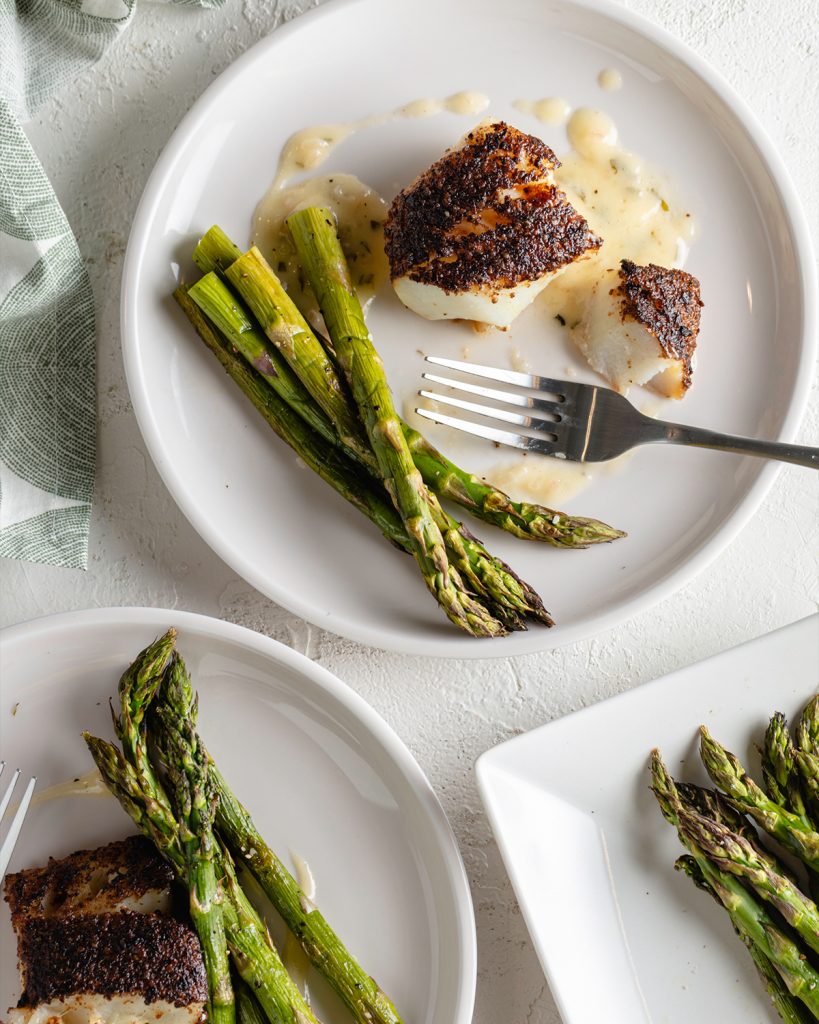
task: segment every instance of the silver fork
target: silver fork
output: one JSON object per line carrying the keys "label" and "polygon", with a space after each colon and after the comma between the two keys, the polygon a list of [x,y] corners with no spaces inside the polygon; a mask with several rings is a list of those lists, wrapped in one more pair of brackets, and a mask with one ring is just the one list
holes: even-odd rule
{"label": "silver fork", "polygon": [[420,395],[444,405],[531,431],[527,433],[498,428],[422,408],[415,409],[422,417],[505,445],[577,462],[598,462],[610,460],[639,445],[650,443],[666,443],[687,445],[770,458],[819,469],[819,448],[762,441],[656,420],[641,413],[624,397],[611,389],[485,366],[463,361],[426,356],[427,362],[476,377],[487,379],[507,386],[502,390],[432,373],[422,373],[424,379],[442,386],[526,410],[521,413],[422,389]]}
{"label": "silver fork", "polygon": [[[36,783],[36,778],[31,778],[18,805],[15,813],[5,837],[0,845],[0,879],[5,877],[6,870],[21,830],[33,793]],[[0,801],[0,823],[6,812],[16,785],[21,775],[21,771],[17,769],[14,773]],[[6,768],[6,762],[0,762],[0,777]]]}

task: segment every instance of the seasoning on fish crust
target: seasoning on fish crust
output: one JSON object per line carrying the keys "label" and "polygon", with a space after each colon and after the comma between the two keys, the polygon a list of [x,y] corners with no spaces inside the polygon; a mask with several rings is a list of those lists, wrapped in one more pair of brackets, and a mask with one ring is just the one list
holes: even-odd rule
{"label": "seasoning on fish crust", "polygon": [[688,272],[653,265],[639,266],[623,259],[619,269],[608,271],[594,286],[583,322],[573,335],[593,369],[602,374],[621,392],[626,392],[630,386],[648,383],[655,390],[669,397],[681,399],[691,384],[702,305],[699,281]]}
{"label": "seasoning on fish crust", "polygon": [[146,1005],[160,1000],[180,1008],[195,1003],[204,1004],[207,998],[207,984],[198,939],[190,926],[165,915],[135,913],[123,910],[116,913],[62,917],[54,919],[32,919],[26,923],[20,936],[20,958],[26,965],[25,986],[20,1005],[33,1005],[79,993],[93,993],[100,996],[139,995]]}
{"label": "seasoning on fish crust", "polygon": [[552,150],[542,141],[500,121],[482,123],[395,198],[385,224],[386,249],[393,284],[401,301],[427,319],[462,318],[506,328],[558,272],[598,248],[602,244],[556,184],[553,171],[560,164]]}
{"label": "seasoning on fish crust", "polygon": [[160,857],[152,843],[142,836],[133,836],[90,851],[79,851],[59,860],[50,859],[47,866],[23,870],[6,878],[5,897],[10,907],[13,926],[17,932],[29,918],[112,912],[123,909],[145,912],[170,910],[173,874],[169,865]]}

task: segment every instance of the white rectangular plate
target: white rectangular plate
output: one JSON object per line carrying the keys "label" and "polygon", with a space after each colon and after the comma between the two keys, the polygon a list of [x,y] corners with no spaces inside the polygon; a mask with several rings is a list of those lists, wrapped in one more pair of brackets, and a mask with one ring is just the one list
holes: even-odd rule
{"label": "white rectangular plate", "polygon": [[613,699],[558,720],[488,751],[476,763],[479,789],[538,955],[566,1024],[604,1021],[608,1024],[689,1024],[693,1021],[756,1024],[780,1021],[758,981],[748,953],[737,939],[724,912],[672,867],[682,849],[673,829],[666,824],[649,789],[648,756],[658,746],[675,776],[692,781],[707,781],[697,753],[697,727],[703,723],[756,774],[754,747],[775,709],[792,716],[800,710],[819,682],[819,614],[801,621]]}

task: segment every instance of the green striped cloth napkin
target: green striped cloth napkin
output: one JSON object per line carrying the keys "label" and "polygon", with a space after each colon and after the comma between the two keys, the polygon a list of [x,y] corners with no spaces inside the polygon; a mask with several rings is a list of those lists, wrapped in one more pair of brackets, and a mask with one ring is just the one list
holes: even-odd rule
{"label": "green striped cloth napkin", "polygon": [[[95,326],[93,298],[87,272],[72,231],[49,182],[20,125],[58,88],[97,61],[131,18],[136,0],[0,0],[0,555],[79,569],[86,568],[95,458]],[[176,0],[200,7],[218,7],[224,0]]]}

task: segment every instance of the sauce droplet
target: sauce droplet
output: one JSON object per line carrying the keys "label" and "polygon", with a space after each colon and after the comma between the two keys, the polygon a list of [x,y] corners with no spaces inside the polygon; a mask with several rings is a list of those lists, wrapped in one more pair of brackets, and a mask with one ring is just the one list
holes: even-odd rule
{"label": "sauce droplet", "polygon": [[571,107],[567,100],[561,97],[549,97],[537,100],[528,100],[524,99],[516,100],[513,105],[519,111],[531,114],[544,123],[555,125],[565,124],[571,112]]}
{"label": "sauce droplet", "polygon": [[598,85],[606,91],[616,91],[622,88],[623,82],[622,74],[619,70],[612,68],[607,68],[600,71],[597,77]]}
{"label": "sauce droplet", "polygon": [[401,115],[409,119],[425,118],[440,113],[442,109],[442,104],[439,100],[428,98],[422,98],[409,103],[400,109]]}
{"label": "sauce droplet", "polygon": [[610,149],[616,145],[618,136],[615,124],[605,113],[592,108],[578,108],[568,121],[567,132],[570,144],[575,151],[584,157],[598,157],[602,149]]}
{"label": "sauce droplet", "polygon": [[489,97],[481,93],[473,91],[461,91],[445,99],[443,103],[444,108],[449,112],[461,115],[476,114],[485,110],[489,104]]}

